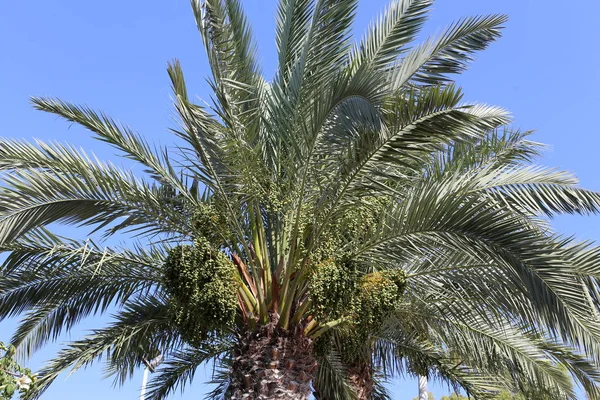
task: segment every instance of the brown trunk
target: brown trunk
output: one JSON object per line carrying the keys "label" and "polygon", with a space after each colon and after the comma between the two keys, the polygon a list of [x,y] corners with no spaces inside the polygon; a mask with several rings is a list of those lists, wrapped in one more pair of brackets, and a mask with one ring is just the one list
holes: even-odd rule
{"label": "brown trunk", "polygon": [[348,370],[348,380],[357,396],[357,400],[370,400],[372,393],[374,383],[372,377],[372,369],[369,364],[362,362],[351,366]]}
{"label": "brown trunk", "polygon": [[228,390],[228,398],[235,400],[241,399],[280,400],[300,400],[307,399],[311,392],[311,382],[316,363],[312,355],[312,340],[303,335],[303,330],[299,328],[293,331],[288,331],[268,325],[251,332],[247,332],[241,335],[239,345],[236,350],[232,368],[231,383]]}

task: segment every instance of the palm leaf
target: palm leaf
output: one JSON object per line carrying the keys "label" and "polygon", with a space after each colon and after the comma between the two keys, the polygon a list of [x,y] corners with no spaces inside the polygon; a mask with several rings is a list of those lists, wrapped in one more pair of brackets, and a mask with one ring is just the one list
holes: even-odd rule
{"label": "palm leaf", "polygon": [[423,26],[429,9],[433,2],[432,0],[394,0],[376,21],[372,22],[365,37],[361,41],[358,47],[352,54],[350,64],[354,70],[371,68],[377,70],[387,67],[396,60],[398,56],[407,50],[406,46],[413,41]]}
{"label": "palm leaf", "polygon": [[[116,321],[108,328],[97,330],[83,339],[71,343],[58,353],[57,357],[46,365],[39,373],[39,379],[35,392],[31,393],[29,398],[38,399],[58,375],[70,369],[72,373],[80,368],[90,366],[94,362],[99,360],[103,355],[108,357],[109,373],[116,373],[122,377],[129,376],[135,368],[141,365],[148,349],[154,349],[164,354],[168,353],[169,348],[177,344],[177,338],[171,330],[171,322],[168,310],[159,298],[149,298],[141,302],[132,303],[127,306],[124,311],[116,316]],[[111,365],[116,368],[109,369]]]}
{"label": "palm leaf", "polygon": [[151,400],[158,400],[163,399],[172,394],[178,389],[183,390],[187,384],[191,384],[195,374],[196,369],[203,364],[213,360],[217,360],[231,349],[232,343],[225,341],[217,343],[214,343],[201,349],[191,348],[179,350],[169,355],[169,360],[163,363],[153,376],[149,383],[146,399]]}
{"label": "palm leaf", "polygon": [[396,68],[391,70],[391,80],[393,88],[400,88],[412,81],[429,85],[435,85],[449,82],[448,74],[462,73],[472,59],[472,54],[477,51],[484,50],[489,44],[500,36],[500,28],[507,19],[504,15],[491,15],[491,16],[466,18],[457,22],[448,28],[439,38],[431,39],[407,53]]}

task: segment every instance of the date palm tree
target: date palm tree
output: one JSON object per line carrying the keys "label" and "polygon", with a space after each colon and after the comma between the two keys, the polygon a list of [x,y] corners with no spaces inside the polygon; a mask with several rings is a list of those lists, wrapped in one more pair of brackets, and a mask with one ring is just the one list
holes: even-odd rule
{"label": "date palm tree", "polygon": [[[553,386],[572,398],[565,377],[541,356],[572,362],[574,375],[598,363],[600,331],[596,308],[598,268],[594,249],[553,237],[539,214],[558,212],[584,213],[599,212],[600,195],[578,188],[570,174],[519,165],[456,171],[437,161],[442,150],[479,140],[485,146],[487,134],[511,122],[506,112],[498,107],[466,103],[448,75],[465,70],[473,55],[497,38],[505,17],[496,15],[463,19],[421,45],[412,45],[432,0],[395,0],[356,46],[350,36],[357,0],[280,0],[277,16],[278,71],[270,83],[261,76],[251,32],[239,0],[193,0],[192,7],[211,68],[212,104],[195,104],[189,96],[181,66],[175,60],[168,68],[180,127],[173,129],[176,148],[153,147],[139,134],[102,113],[56,99],[33,98],[34,107],[81,125],[144,169],[138,176],[68,145],[3,139],[0,144],[0,249],[7,254],[0,272],[0,317],[24,316],[12,339],[21,355],[27,356],[89,316],[117,308],[113,323],[67,345],[40,373],[35,398],[64,370],[83,367],[104,356],[108,370],[121,383],[147,360],[161,354],[165,359],[150,381],[147,398],[159,400],[190,381],[198,365],[211,360],[219,369],[213,398],[306,399],[314,387],[336,398],[357,394],[345,390],[350,370],[372,380],[375,365],[398,366],[402,360],[423,358],[438,371],[482,396],[497,386],[482,387],[485,372],[503,381],[507,374]],[[462,298],[462,289],[488,307],[452,318],[441,312],[451,296],[461,297],[452,310],[477,304]],[[499,337],[484,341],[483,328],[500,330],[499,320],[522,340],[498,350]],[[113,235],[131,238],[125,248],[105,247],[88,237],[88,230],[101,238]],[[62,237],[54,231],[57,224],[77,225],[84,230],[83,240]],[[465,344],[474,336],[485,353],[478,355]],[[424,300],[428,316],[411,329]],[[526,342],[536,344],[536,353],[515,351]],[[476,269],[456,267],[477,262],[490,266]],[[531,332],[522,324],[536,320]],[[367,382],[354,379],[361,391]]]}

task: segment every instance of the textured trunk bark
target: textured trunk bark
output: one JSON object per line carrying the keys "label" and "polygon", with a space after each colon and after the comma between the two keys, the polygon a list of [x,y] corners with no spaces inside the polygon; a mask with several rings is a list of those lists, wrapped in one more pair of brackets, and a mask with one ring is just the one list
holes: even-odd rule
{"label": "textured trunk bark", "polygon": [[348,378],[349,382],[352,386],[357,396],[357,400],[370,400],[371,398],[373,388],[372,369],[367,363],[361,363],[348,369]]}
{"label": "textured trunk bark", "polygon": [[418,380],[419,390],[419,400],[428,400],[428,378],[425,376],[419,376]]}
{"label": "textured trunk bark", "polygon": [[312,340],[303,335],[303,330],[299,328],[294,331],[286,331],[269,325],[241,335],[239,345],[235,352],[235,356],[232,367],[232,378],[228,391],[228,398],[235,400],[244,399],[277,400],[307,399],[311,392],[311,382],[316,363],[312,355]]}

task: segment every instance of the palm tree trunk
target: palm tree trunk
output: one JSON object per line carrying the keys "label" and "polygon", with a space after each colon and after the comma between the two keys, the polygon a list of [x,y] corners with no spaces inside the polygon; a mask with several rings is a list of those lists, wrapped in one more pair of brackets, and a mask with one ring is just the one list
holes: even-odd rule
{"label": "palm tree trunk", "polygon": [[419,400],[428,400],[428,378],[425,376],[421,376],[421,374],[418,378],[419,392]]}
{"label": "palm tree trunk", "polygon": [[364,362],[353,366],[348,369],[348,379],[354,391],[357,396],[357,400],[370,400],[374,383],[372,377],[372,369],[370,365]]}
{"label": "palm tree trunk", "polygon": [[149,373],[149,369],[147,366],[144,370],[143,377],[142,385],[140,395],[140,400],[145,400],[146,394],[146,388],[148,380]]}
{"label": "palm tree trunk", "polygon": [[228,389],[228,398],[235,400],[243,399],[278,400],[307,399],[312,392],[310,384],[316,367],[316,362],[312,354],[312,340],[303,335],[303,330],[299,327],[293,331],[288,331],[268,325],[251,332],[245,332],[239,336],[239,343],[235,351],[232,369],[231,382]]}

